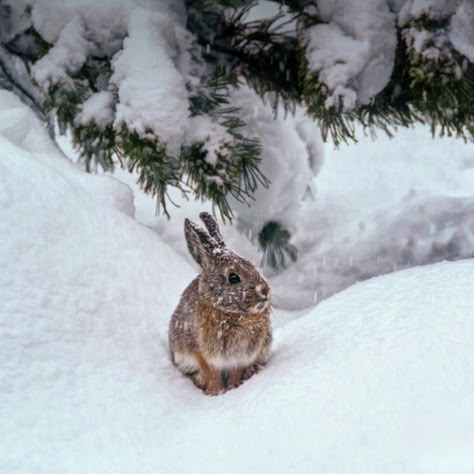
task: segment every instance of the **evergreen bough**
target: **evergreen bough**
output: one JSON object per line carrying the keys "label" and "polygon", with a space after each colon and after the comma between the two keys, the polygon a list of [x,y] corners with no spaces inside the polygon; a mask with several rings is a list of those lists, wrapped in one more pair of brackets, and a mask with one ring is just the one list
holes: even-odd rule
{"label": "evergreen bough", "polygon": [[[215,164],[206,160],[205,142],[183,145],[173,156],[159,137],[151,133],[144,136],[124,126],[100,125],[92,121],[86,124],[77,122],[82,103],[94,93],[103,90],[113,72],[110,57],[88,57],[83,67],[66,81],[52,84],[47,91],[40,91],[29,73],[32,66],[52,48],[32,26],[12,37],[5,34],[0,35],[0,86],[14,91],[52,128],[54,117],[62,134],[68,130],[88,172],[99,167],[109,171],[117,165],[137,173],[138,182],[144,191],[156,197],[161,210],[168,215],[168,187],[173,186],[200,199],[211,201],[225,220],[233,217],[229,196],[250,205],[255,188],[271,184],[260,171],[260,145],[257,137],[250,137],[241,132],[243,124],[238,108],[231,105],[231,92],[245,82],[277,112],[292,113],[296,104],[301,104],[319,124],[325,140],[330,137],[335,144],[355,139],[355,125],[379,129],[391,135],[398,126],[407,126],[420,122],[428,124],[433,133],[455,135],[471,140],[474,134],[474,64],[455,50],[448,40],[444,46],[446,54],[431,58],[415,48],[410,39],[410,31],[425,31],[435,34],[445,32],[450,20],[424,14],[397,28],[397,44],[393,72],[388,84],[368,103],[346,110],[341,102],[327,106],[328,87],[308,65],[304,33],[312,26],[322,23],[317,10],[317,3],[310,0],[281,0],[282,10],[272,17],[254,21],[248,21],[248,12],[257,2],[241,0],[186,0],[187,28],[197,40],[192,53],[206,64],[200,85],[190,88],[189,110],[191,116],[207,115],[227,130],[231,139],[219,152]],[[274,268],[296,259],[296,249],[291,246],[289,233],[278,223],[270,222],[261,231],[259,238],[265,261]],[[0,24],[6,32],[13,18],[9,3],[0,0]],[[119,95],[113,91],[116,104]]]}

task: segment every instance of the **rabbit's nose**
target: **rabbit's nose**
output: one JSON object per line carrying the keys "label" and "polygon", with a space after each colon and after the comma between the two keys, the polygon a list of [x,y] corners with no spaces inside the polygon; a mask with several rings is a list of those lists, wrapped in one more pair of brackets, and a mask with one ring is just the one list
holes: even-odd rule
{"label": "rabbit's nose", "polygon": [[269,294],[269,287],[265,284],[258,284],[256,288],[257,294],[262,298],[267,298]]}

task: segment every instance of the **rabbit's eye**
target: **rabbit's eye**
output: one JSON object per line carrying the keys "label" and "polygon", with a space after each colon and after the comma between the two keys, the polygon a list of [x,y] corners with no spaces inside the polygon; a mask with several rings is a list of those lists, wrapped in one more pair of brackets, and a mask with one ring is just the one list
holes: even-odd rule
{"label": "rabbit's eye", "polygon": [[231,284],[235,284],[240,282],[241,281],[239,275],[238,275],[235,273],[230,273],[228,276],[228,280]]}

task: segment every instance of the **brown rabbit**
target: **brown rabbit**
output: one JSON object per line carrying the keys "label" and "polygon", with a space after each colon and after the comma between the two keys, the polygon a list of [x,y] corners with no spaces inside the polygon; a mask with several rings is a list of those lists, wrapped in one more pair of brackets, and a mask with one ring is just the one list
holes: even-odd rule
{"label": "brown rabbit", "polygon": [[217,223],[209,213],[202,212],[200,217],[206,227],[207,231],[186,219],[184,227],[188,250],[201,268],[201,274],[194,279],[184,291],[177,307],[172,316],[169,327],[169,343],[173,362],[182,372],[191,377],[195,385],[209,394],[217,394],[237,386],[268,361],[272,339],[270,316],[270,291],[269,286],[253,264],[226,248]]}

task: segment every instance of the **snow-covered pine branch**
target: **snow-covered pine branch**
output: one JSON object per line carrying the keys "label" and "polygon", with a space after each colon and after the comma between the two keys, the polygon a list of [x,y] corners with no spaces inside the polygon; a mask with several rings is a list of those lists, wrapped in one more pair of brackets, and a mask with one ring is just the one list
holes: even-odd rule
{"label": "snow-covered pine branch", "polygon": [[[471,137],[474,131],[474,8],[470,0],[447,2],[436,0],[302,0],[262,2],[239,0],[161,0],[157,1],[71,0],[60,2],[50,0],[2,0],[0,4],[0,86],[13,90],[45,120],[55,117],[61,132],[69,131],[88,170],[98,166],[108,170],[118,164],[137,173],[141,188],[157,197],[165,212],[169,185],[192,192],[196,198],[211,201],[226,219],[238,213],[242,222],[287,222],[292,209],[300,200],[314,171],[310,165],[322,161],[311,157],[317,132],[308,122],[312,120],[336,143],[355,137],[355,122],[391,133],[395,127],[420,121],[429,123],[435,132]],[[310,129],[291,142],[293,149],[275,153],[275,132],[268,117],[276,113],[276,130],[284,112],[296,113],[297,129]],[[262,219],[253,219],[263,209],[253,203],[256,196],[260,203],[272,201],[272,210]],[[241,100],[242,85],[255,92],[253,105]],[[297,118],[306,111],[310,118]]]}

